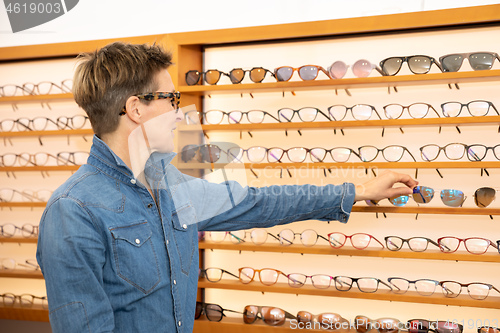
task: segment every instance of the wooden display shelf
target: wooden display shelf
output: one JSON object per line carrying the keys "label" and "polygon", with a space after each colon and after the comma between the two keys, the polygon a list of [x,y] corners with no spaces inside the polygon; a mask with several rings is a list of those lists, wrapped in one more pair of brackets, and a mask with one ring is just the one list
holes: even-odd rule
{"label": "wooden display shelf", "polygon": [[34,306],[31,308],[24,308],[16,306],[14,307],[8,307],[0,305],[0,319],[15,320],[37,321],[42,322],[49,322],[49,313],[47,309],[44,309],[40,306]]}
{"label": "wooden display shelf", "polygon": [[444,297],[438,289],[432,296],[422,296],[415,292],[408,291],[404,294],[396,294],[386,289],[380,290],[374,293],[365,293],[358,291],[354,285],[352,290],[346,292],[337,290],[332,286],[327,289],[320,289],[316,288],[311,285],[305,285],[299,288],[290,287],[287,283],[277,283],[271,286],[267,286],[255,281],[248,284],[244,284],[239,281],[223,280],[216,283],[209,282],[205,279],[200,279],[198,283],[199,288],[223,289],[228,290],[251,291],[303,295],[311,295],[333,297],[391,301],[447,305],[485,308],[500,309],[500,297],[490,296],[483,300],[473,300],[467,293],[461,294],[455,298]]}
{"label": "wooden display shelf", "polygon": [[346,247],[348,248],[335,249],[328,245],[316,245],[308,247],[301,245],[293,244],[289,246],[284,246],[276,244],[267,244],[257,245],[250,242],[239,244],[224,242],[219,243],[203,241],[199,243],[199,249],[213,249],[237,251],[267,252],[278,253],[314,254],[327,255],[365,257],[392,258],[417,259],[440,260],[477,262],[493,262],[500,263],[500,254],[491,252],[481,255],[474,255],[467,252],[444,253],[440,251],[433,250],[429,250],[422,252],[416,252],[409,250],[391,251],[386,249],[380,250],[374,250],[370,249],[362,250]]}
{"label": "wooden display shelf", "polygon": [[0,97],[0,103],[11,103],[13,104],[23,102],[47,102],[51,101],[70,100],[74,99],[72,93],[64,93],[62,94],[54,94],[38,95],[16,96],[4,97]]}
{"label": "wooden display shelf", "polygon": [[[283,326],[272,326],[265,324],[262,320],[258,320],[252,324],[245,324],[242,318],[232,317],[225,317],[219,322],[210,321],[202,317],[194,322],[194,327],[193,332],[198,333],[232,333],[236,332],[245,333],[252,333],[256,332],[263,333],[268,333],[295,332],[300,331],[316,333],[326,333],[325,329],[299,329],[296,323],[292,324],[288,319]],[[356,333],[355,329],[348,330],[344,329],[334,330],[339,333],[350,332]]]}
{"label": "wooden display shelf", "polygon": [[36,131],[20,131],[4,132],[0,132],[0,137],[6,137],[10,138],[15,137],[22,137],[45,136],[52,136],[75,135],[93,135],[94,133],[92,129],[74,129],[72,130],[58,130]]}
{"label": "wooden display shelf", "polygon": [[[410,119],[393,119],[371,120],[355,121],[357,120],[339,121],[325,121],[303,122],[270,123],[250,124],[230,124],[208,125],[201,125],[202,131],[265,131],[288,130],[317,129],[334,129],[357,128],[378,127],[382,128],[387,127],[433,126],[459,126],[482,125],[500,125],[500,116],[484,116],[482,117],[454,117],[432,118]],[[196,126],[184,125],[179,127],[179,130],[187,132],[194,131],[199,131],[200,127]]]}
{"label": "wooden display shelf", "polygon": [[47,171],[45,172],[52,171],[74,171],[78,170],[81,166],[82,165],[65,165],[61,166],[33,166],[11,167],[0,167],[0,172],[14,172],[35,171]]}
{"label": "wooden display shelf", "polygon": [[36,271],[24,270],[9,270],[3,269],[5,270],[0,270],[0,278],[17,278],[38,279],[44,279],[43,275],[42,275],[41,271],[37,270]]}
{"label": "wooden display shelf", "polygon": [[[29,243],[36,244],[38,240],[38,238],[36,237],[0,237],[0,244],[3,243]],[[47,204],[45,203],[44,203],[45,205]],[[4,207],[6,206],[1,206]]]}
{"label": "wooden display shelf", "polygon": [[302,170],[307,169],[445,169],[488,168],[500,168],[500,162],[496,161],[482,161],[480,162],[350,162],[340,163],[336,162],[300,163],[233,163],[229,164],[225,163],[180,163],[176,166],[180,169],[216,169],[225,167],[230,168],[261,169],[287,169],[292,171],[296,169]]}
{"label": "wooden display shelf", "polygon": [[46,206],[47,202],[0,202],[0,208],[7,207],[12,207],[10,208],[19,207],[32,207],[30,208],[39,207],[43,208]]}
{"label": "wooden display shelf", "polygon": [[361,88],[425,85],[438,84],[473,83],[477,82],[500,81],[500,70],[488,70],[484,71],[470,71],[439,73],[434,73],[419,75],[403,75],[360,78],[332,79],[321,80],[301,81],[275,82],[214,85],[195,85],[191,86],[181,85],[177,89],[184,94],[210,95],[212,94],[272,92],[295,91],[327,90]]}

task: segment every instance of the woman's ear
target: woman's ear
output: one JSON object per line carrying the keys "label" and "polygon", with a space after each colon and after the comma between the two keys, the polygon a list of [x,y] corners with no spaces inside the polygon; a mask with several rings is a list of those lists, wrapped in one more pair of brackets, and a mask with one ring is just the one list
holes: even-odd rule
{"label": "woman's ear", "polygon": [[141,123],[141,107],[142,105],[139,99],[135,96],[130,96],[127,100],[125,104],[126,114],[129,118],[129,119],[138,124]]}

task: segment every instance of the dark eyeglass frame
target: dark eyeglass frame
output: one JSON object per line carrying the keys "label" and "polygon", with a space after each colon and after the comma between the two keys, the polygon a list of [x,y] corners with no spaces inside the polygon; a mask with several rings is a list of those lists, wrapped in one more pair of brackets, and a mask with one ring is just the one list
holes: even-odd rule
{"label": "dark eyeglass frame", "polygon": [[[178,90],[174,92],[156,92],[132,95],[140,99],[147,100],[145,101],[150,101],[164,99],[171,99],[171,104],[173,108],[174,108],[176,113],[179,111],[179,107],[181,94]],[[126,106],[124,106],[119,114],[119,116],[125,115],[127,113],[126,108]]]}
{"label": "dark eyeglass frame", "polygon": [[[373,293],[377,292],[379,288],[379,284],[382,284],[386,286],[392,291],[392,287],[388,284],[381,280],[377,278],[370,277],[366,277],[354,278],[346,276],[336,276],[333,278],[335,283],[334,284],[335,288],[339,291],[350,291],[355,282],[359,291],[366,293]],[[372,280],[377,281],[376,289],[373,291],[366,291],[361,289],[359,284],[359,280],[363,280],[364,279],[368,279]],[[346,284],[342,282],[339,282],[341,278],[347,278],[351,280],[351,283],[347,285],[349,285],[348,289],[342,289],[336,284]]]}
{"label": "dark eyeglass frame", "polygon": [[[448,253],[453,253],[457,251],[460,245],[460,243],[464,242],[464,246],[468,252],[472,254],[479,255],[486,253],[489,247],[491,246],[496,249],[499,250],[498,246],[493,242],[490,240],[484,238],[476,237],[471,237],[463,239],[451,236],[444,236],[446,237],[441,237],[436,241],[439,245],[441,252]],[[487,244],[485,248],[484,252],[479,253],[477,252],[471,252],[468,247],[466,242],[471,240],[478,240],[486,242]],[[458,241],[455,249],[449,248],[449,247],[442,244],[443,240],[447,240],[448,239],[453,239]]]}
{"label": "dark eyeglass frame", "polygon": [[[226,270],[220,268],[212,267],[208,267],[210,268],[202,269],[200,267],[198,275],[199,279],[200,278],[206,277],[205,278],[207,281],[215,283],[221,281],[224,274],[225,273],[234,277],[238,280],[238,276]],[[220,272],[220,278],[216,280],[210,279],[209,276],[208,271],[210,271],[211,270],[216,270]]]}
{"label": "dark eyeglass frame", "polygon": [[478,327],[477,332],[480,333],[499,333],[500,331],[500,329],[495,327],[485,326],[480,326],[482,327]]}
{"label": "dark eyeglass frame", "polygon": [[[295,71],[297,71],[301,80],[305,81],[309,81],[314,80],[316,79],[319,73],[319,71],[322,71],[330,80],[331,78],[327,70],[321,66],[317,65],[304,65],[297,68],[296,68],[289,66],[283,66],[277,67],[274,71],[274,75],[277,81],[280,82],[287,82],[292,78]],[[305,68],[308,67],[316,68],[317,72],[315,77],[311,79],[304,79],[301,74],[301,70]],[[286,80],[280,80],[279,77],[278,71],[285,68],[287,69],[291,69],[292,71],[290,77]]]}
{"label": "dark eyeglass frame", "polygon": [[[381,151],[382,153],[382,157],[388,162],[399,162],[403,157],[405,151],[410,155],[415,162],[416,162],[416,160],[413,155],[406,147],[399,145],[390,145],[380,149],[374,146],[369,145],[365,145],[358,148],[358,154],[360,158],[363,162],[371,162],[375,160],[378,156]],[[397,160],[393,161],[389,161],[386,157],[384,153],[385,150],[392,147],[396,147],[404,149],[401,155]],[[363,156],[361,150],[367,147],[373,148],[377,150],[377,152],[372,159],[366,159],[368,160],[363,159]]]}
{"label": "dark eyeglass frame", "polygon": [[[429,110],[431,109],[435,112],[438,117],[440,117],[439,113],[437,111],[431,104],[419,102],[418,102],[407,105],[409,106],[404,106],[400,104],[394,103],[383,106],[384,112],[387,118],[390,119],[399,119],[402,115],[405,109],[406,110],[407,110],[409,115],[414,119],[420,119],[425,118],[428,114]],[[420,117],[414,117],[411,112],[409,108],[416,105],[424,105],[428,107],[428,108],[424,116]],[[401,107],[401,111],[398,117],[390,117],[388,114],[387,108],[391,106],[397,106]]]}
{"label": "dark eyeglass frame", "polygon": [[[421,157],[423,161],[428,161],[430,162],[436,160],[439,156],[441,152],[442,151],[443,151],[446,157],[450,160],[457,160],[462,158],[466,152],[467,150],[467,145],[463,144],[464,143],[449,143],[442,147],[438,145],[434,144],[428,144],[421,147],[419,149],[421,153]],[[459,158],[453,158],[453,159],[449,157],[446,151],[446,148],[453,145],[459,145],[461,146],[465,149]],[[424,150],[427,147],[431,147],[429,146],[437,147],[438,151],[435,157],[431,159],[425,157]]]}
{"label": "dark eyeglass frame", "polygon": [[[223,150],[219,147],[217,145],[209,144],[196,145],[192,144],[193,145],[187,145],[182,148],[181,153],[181,158],[184,163],[189,162],[196,158],[197,161],[201,163],[205,162],[214,163],[220,159],[220,155]],[[193,155],[190,159],[187,155],[189,151]],[[198,152],[199,154],[197,158]]]}
{"label": "dark eyeglass frame", "polygon": [[[185,73],[185,81],[188,86],[192,86],[202,82],[202,78],[208,84],[212,85],[216,85],[219,81],[221,76],[223,75],[229,77],[229,74],[226,73],[215,69],[210,69],[204,72],[201,72],[197,70],[191,70]],[[214,83],[209,83],[206,78],[207,73],[212,73],[210,72],[214,72],[218,73],[218,77]],[[191,73],[195,73],[197,75],[197,79],[195,83],[191,84],[187,83],[189,82],[188,78]]]}
{"label": "dark eyeglass frame", "polygon": [[[195,314],[195,320],[200,318],[202,314],[205,314],[206,318],[210,321],[220,322],[226,315],[225,316],[224,311],[241,314],[241,312],[236,311],[222,308],[221,306],[217,304],[201,302],[197,301],[196,303]],[[211,315],[209,311],[214,311],[220,313],[220,318],[219,316],[215,317]]]}
{"label": "dark eyeglass frame", "polygon": [[[361,121],[370,119],[374,111],[375,113],[380,120],[382,119],[380,115],[374,106],[367,104],[358,104],[351,106],[353,107],[348,107],[344,105],[340,104],[335,104],[337,105],[331,105],[328,109],[328,113],[333,121],[342,121],[346,116],[348,111],[350,110],[351,112],[352,117],[356,120],[357,120]],[[366,119],[360,119],[355,116],[354,109],[357,107],[369,107],[371,110],[370,116]],[[336,119],[332,113],[331,109],[335,107],[342,107],[345,109],[344,114],[340,119]]]}
{"label": "dark eyeglass frame", "polygon": [[[429,243],[433,244],[434,245],[439,248],[439,244],[436,242],[428,238],[424,237],[413,237],[406,239],[404,239],[398,236],[385,236],[384,239],[386,243],[386,248],[391,251],[397,251],[401,250],[405,242],[407,243],[411,251],[416,252],[422,252],[426,251]],[[427,240],[427,243],[424,250],[418,251],[413,249],[410,244],[410,240],[411,241],[415,239]],[[396,238],[400,240],[401,242],[401,246],[397,248],[396,244],[392,242],[391,242],[390,238]],[[392,248],[388,245],[390,241],[396,248],[396,249]]]}
{"label": "dark eyeglass frame", "polygon": [[[420,279],[414,280],[412,281],[404,278],[398,277],[390,277],[387,279],[392,288],[392,292],[396,293],[397,294],[402,294],[406,293],[409,289],[409,285],[414,284],[415,290],[416,290],[418,294],[425,296],[429,296],[435,293],[435,288],[439,285],[439,281],[430,279]],[[418,289],[417,284],[417,283],[422,281],[431,282],[434,284],[434,290],[430,293],[423,293]],[[407,282],[408,284],[406,290],[402,290],[391,281],[395,281],[393,280],[402,280]]]}
{"label": "dark eyeglass frame", "polygon": [[[301,108],[296,110],[291,108],[282,108],[278,110],[278,121],[284,123],[288,122],[292,122],[292,120],[297,113],[299,119],[303,122],[311,122],[315,121],[318,115],[319,114],[323,115],[328,121],[331,121],[331,118],[319,109],[315,107],[303,107]],[[301,115],[300,112],[306,109],[315,110],[316,112],[314,119],[310,120],[304,120]],[[288,110],[292,111],[292,115],[289,119],[285,116],[283,114],[282,110]],[[282,121],[282,118],[284,118],[284,121]]]}
{"label": "dark eyeglass frame", "polygon": [[[493,66],[495,59],[499,60],[500,62],[500,57],[497,53],[484,51],[485,52],[456,53],[450,54],[449,54],[439,57],[439,61],[442,67],[442,71],[445,72],[458,72],[463,64],[463,60],[466,59],[468,60],[471,68],[475,71],[481,69],[475,69],[474,65],[471,61],[471,56],[481,54],[487,54],[491,56],[492,56],[492,62],[488,69],[484,69],[486,70],[490,70]],[[446,58],[451,56],[461,56],[462,58],[457,70],[456,71],[452,71],[446,68],[444,64],[445,58]]]}
{"label": "dark eyeglass frame", "polygon": [[[232,69],[229,73],[229,77],[230,79],[233,84],[237,84],[241,83],[246,75],[247,71],[249,73],[249,77],[253,83],[260,83],[264,80],[267,73],[270,73],[272,77],[275,77],[274,73],[271,71],[262,67],[253,67],[253,68],[249,70],[245,70],[241,68],[236,68]],[[254,80],[252,77],[252,72],[256,70],[264,70],[264,74],[261,80]],[[233,72],[235,72],[236,71],[241,71],[244,73],[243,74],[239,80],[235,77]]]}
{"label": "dark eyeglass frame", "polygon": [[[440,281],[439,284],[442,288],[442,291],[445,297],[454,298],[458,297],[461,293],[461,289],[467,286],[467,290],[470,297],[477,300],[481,300],[486,299],[489,295],[489,291],[494,290],[500,293],[500,290],[491,284],[479,282],[473,282],[464,284],[456,281],[449,280],[445,281]],[[488,294],[484,297],[481,298],[476,296],[473,297],[470,292],[469,287],[472,285],[479,285],[488,287]],[[448,292],[446,290],[450,290],[444,286],[444,284],[449,282],[450,283],[454,283],[461,286],[459,287],[461,287],[458,293],[456,294]]]}
{"label": "dark eyeglass frame", "polygon": [[[21,306],[21,307],[26,308],[32,308],[34,304],[34,299],[38,299],[42,300],[42,307],[46,309],[47,307],[48,309],[47,297],[45,296],[42,297],[29,294],[16,295],[12,293],[3,293],[5,294],[0,294],[0,296],[2,299],[3,305],[7,307],[13,307],[18,299]],[[13,300],[11,304],[7,302],[5,300],[6,297],[9,297]],[[26,305],[22,300],[29,302],[29,305]],[[26,297],[32,298],[30,299],[32,300],[27,300]]]}
{"label": "dark eyeglass frame", "polygon": [[[243,319],[246,324],[252,324],[258,319],[260,319],[264,321],[267,325],[274,326],[279,326],[283,325],[286,321],[286,319],[297,319],[295,316],[288,312],[280,308],[276,307],[269,306],[265,306],[247,305],[244,309],[243,315]],[[269,319],[266,319],[262,312],[265,309],[270,309],[268,310],[278,309],[283,312],[284,317],[282,322],[280,321],[276,323],[268,323]],[[256,312],[253,316],[253,320],[247,314],[249,310],[248,307],[254,307],[256,308]]]}
{"label": "dark eyeglass frame", "polygon": [[[390,57],[382,60],[379,65],[385,76],[394,76],[398,74],[401,69],[404,62],[407,62],[410,70],[413,74],[425,74],[429,72],[431,70],[432,64],[434,64],[439,68],[442,73],[444,71],[443,70],[440,63],[434,58],[430,56],[424,55],[414,55],[410,56],[402,56]],[[430,63],[429,67],[426,71],[422,73],[418,73],[413,70],[410,62],[412,58],[416,58],[414,57],[423,57],[429,59]],[[384,69],[384,64],[391,59],[400,59],[401,61],[399,68],[394,74],[389,74],[385,68]]]}
{"label": "dark eyeglass frame", "polygon": [[[441,105],[442,112],[445,117],[458,117],[461,113],[462,109],[465,107],[471,116],[474,116],[470,110],[470,104],[480,102],[486,103],[490,106],[489,107],[486,113],[481,116],[486,116],[489,112],[490,108],[493,108],[497,115],[500,115],[500,113],[492,102],[483,100],[474,100],[467,103],[462,103],[455,101],[451,101],[443,103]],[[446,113],[445,108],[446,104],[451,104],[453,103],[460,104],[460,109],[456,116],[450,116]]]}
{"label": "dark eyeglass frame", "polygon": [[[205,121],[205,123],[214,125],[222,123],[224,116],[228,116],[228,122],[238,124],[242,122],[241,121],[244,115],[246,115],[248,121],[251,123],[257,124],[258,123],[262,123],[266,116],[268,116],[275,120],[277,121],[275,122],[280,122],[280,120],[271,114],[265,111],[261,110],[253,110],[242,112],[244,111],[236,111],[238,110],[226,112],[219,110],[210,110],[203,113],[203,118]],[[220,122],[209,122],[207,117],[208,116],[206,115],[211,112],[218,112],[222,113],[221,119]],[[262,112],[263,116],[261,122],[251,122],[249,114],[253,112]],[[231,117],[231,114],[238,114],[238,112],[241,116],[238,121],[234,120],[236,118]],[[230,119],[234,121],[231,122]]]}

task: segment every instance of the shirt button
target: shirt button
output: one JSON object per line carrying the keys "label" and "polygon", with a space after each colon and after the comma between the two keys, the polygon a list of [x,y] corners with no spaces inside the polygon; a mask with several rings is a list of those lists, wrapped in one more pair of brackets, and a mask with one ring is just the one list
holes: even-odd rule
{"label": "shirt button", "polygon": [[167,240],[166,242],[167,246],[169,244],[169,240]]}
{"label": "shirt button", "polygon": [[147,206],[147,208],[152,208],[153,206],[153,204],[149,203]]}
{"label": "shirt button", "polygon": [[180,328],[181,325],[181,321],[178,321],[178,325]]}
{"label": "shirt button", "polygon": [[140,244],[140,240],[139,239],[135,239],[135,243],[138,244]]}
{"label": "shirt button", "polygon": [[183,224],[182,227],[183,229],[187,229],[187,225],[185,224]]}
{"label": "shirt button", "polygon": [[176,280],[173,280],[174,285],[176,285]]}
{"label": "shirt button", "polygon": [[130,183],[135,185],[136,184],[136,180],[135,179],[131,179],[130,182]]}

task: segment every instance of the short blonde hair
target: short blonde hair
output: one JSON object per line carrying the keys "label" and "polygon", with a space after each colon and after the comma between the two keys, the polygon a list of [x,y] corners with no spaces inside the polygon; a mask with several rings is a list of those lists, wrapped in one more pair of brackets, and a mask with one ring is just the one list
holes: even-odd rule
{"label": "short blonde hair", "polygon": [[95,134],[99,136],[115,131],[119,122],[119,114],[129,96],[156,91],[158,84],[155,80],[155,76],[160,70],[167,69],[172,63],[172,54],[162,49],[159,45],[133,44],[114,42],[94,52],[80,54],[77,58],[79,62],[75,71],[73,83],[73,93],[75,101],[87,114]]}

